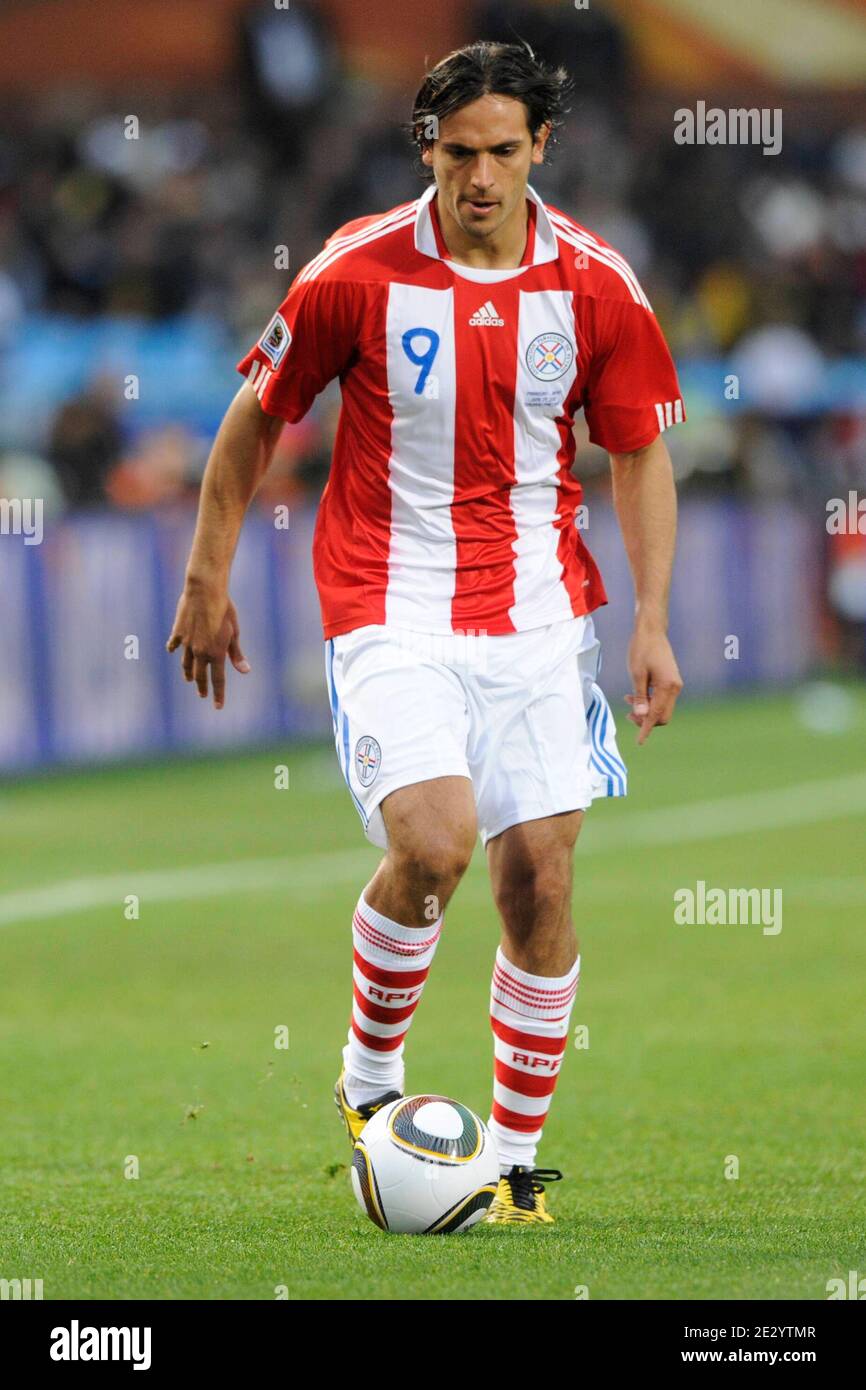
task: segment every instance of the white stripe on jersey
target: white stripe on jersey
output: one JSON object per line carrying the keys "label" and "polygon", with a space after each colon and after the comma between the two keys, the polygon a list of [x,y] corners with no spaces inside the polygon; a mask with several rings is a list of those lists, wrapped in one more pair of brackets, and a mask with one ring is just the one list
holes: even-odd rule
{"label": "white stripe on jersey", "polygon": [[[555,420],[578,372],[576,356],[562,375],[545,382],[532,374],[526,359],[532,341],[548,332],[565,338],[570,345],[574,342],[573,292],[569,291],[519,291],[519,308],[514,411],[514,455],[515,483],[509,495],[515,527],[514,602],[508,613],[516,629],[533,626],[540,616],[548,621],[571,618],[573,610],[563,578],[563,567],[556,553],[561,532],[555,526],[558,500],[556,455],[562,444]],[[530,404],[533,399],[551,400],[551,404]],[[551,614],[551,604],[558,604],[560,612]],[[538,612],[539,598],[544,611]]]}
{"label": "white stripe on jersey", "polygon": [[661,431],[675,423],[681,423],[684,419],[684,409],[682,399],[678,398],[672,402],[656,403],[654,406]]}
{"label": "white stripe on jersey", "polygon": [[569,218],[563,214],[548,209],[548,214],[554,226],[566,232],[587,242],[591,247],[608,257],[619,265],[624,273],[631,278],[637,290],[641,293],[648,304],[635,272],[632,267],[623,255],[612,247],[603,245],[596,236],[584,228],[579,227]]}
{"label": "white stripe on jersey", "polygon": [[[423,630],[448,632],[452,630],[451,606],[455,590],[457,550],[451,511],[454,494],[456,371],[453,289],[440,290],[392,281],[389,286],[386,332],[387,374],[390,397],[401,402],[392,419],[388,485],[391,493],[389,585],[385,601],[385,622]],[[439,339],[430,373],[424,378],[424,367],[411,360],[407,349],[421,359],[431,350],[431,340],[418,329],[404,340],[407,324],[431,330]]]}
{"label": "white stripe on jersey", "polygon": [[349,236],[332,241],[299,273],[298,282],[316,279],[320,272],[349,251],[414,222],[416,215],[416,207],[413,203],[400,217],[394,214]]}
{"label": "white stripe on jersey", "polygon": [[248,374],[248,379],[251,385],[260,399],[263,399],[263,392],[272,373],[270,369],[257,361],[254,361]]}
{"label": "white stripe on jersey", "polygon": [[610,258],[607,253],[576,236],[571,235],[560,229],[559,234],[563,239],[581,253],[606,265],[620,275],[628,289],[633,301],[651,310],[651,305],[638,283],[624,271],[622,267]]}
{"label": "white stripe on jersey", "polygon": [[417,208],[418,199],[413,202],[402,205],[390,211],[373,222],[350,233],[331,237],[322,249],[301,271],[301,275],[308,276],[310,272],[318,268],[318,263],[332,251],[351,244],[368,232],[395,224]]}
{"label": "white stripe on jersey", "polygon": [[572,246],[616,271],[626,284],[634,301],[651,311],[651,304],[631,268],[618,253],[600,245],[584,233],[567,224],[555,214],[550,214],[551,220],[561,236]]}

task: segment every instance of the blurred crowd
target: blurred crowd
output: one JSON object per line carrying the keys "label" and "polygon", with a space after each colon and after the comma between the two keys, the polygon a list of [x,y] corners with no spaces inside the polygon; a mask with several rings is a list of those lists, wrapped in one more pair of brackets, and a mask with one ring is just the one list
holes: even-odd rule
{"label": "blurred crowd", "polygon": [[[162,329],[180,339],[189,324],[205,324],[224,361],[238,358],[261,331],[295,274],[340,223],[415,197],[424,187],[405,127],[420,72],[396,95],[350,67],[313,4],[295,0],[288,11],[254,3],[237,31],[235,80],[215,90],[124,89],[122,97],[82,86],[0,104],[0,398],[13,402],[18,345],[113,322]],[[777,498],[811,491],[817,497],[866,487],[866,417],[861,376],[866,349],[866,123],[785,115],[783,152],[770,158],[754,147],[689,147],[674,143],[672,104],[641,88],[624,35],[600,4],[581,14],[580,45],[567,7],[496,1],[475,7],[475,37],[527,38],[541,55],[566,65],[576,82],[572,112],[533,183],[541,195],[614,244],[632,262],[663,325],[682,375],[690,425],[668,436],[683,487]],[[55,352],[39,380],[45,405],[0,437],[0,492],[37,493],[51,510],[105,503],[121,508],[150,507],[194,495],[218,416],[194,410],[137,411],[123,375],[102,365],[83,379]],[[336,386],[323,393],[307,420],[284,431],[261,501],[315,496],[325,477],[340,398]],[[606,461],[577,424],[577,473],[602,488]]]}

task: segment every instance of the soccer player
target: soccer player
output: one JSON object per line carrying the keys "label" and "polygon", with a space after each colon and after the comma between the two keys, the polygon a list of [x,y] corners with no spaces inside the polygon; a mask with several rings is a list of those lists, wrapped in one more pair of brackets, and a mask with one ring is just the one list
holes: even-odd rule
{"label": "soccer player", "polygon": [[353,1142],[372,1113],[403,1093],[405,1038],[430,970],[448,904],[481,835],[503,932],[493,968],[490,1010],[495,1055],[491,1126],[503,1174],[487,1220],[508,1223],[550,1223],[543,1186],[562,1173],[536,1167],[536,1154],[566,1046],[580,963],[571,910],[573,852],[585,811],[596,797],[625,795],[626,777],[610,709],[597,681],[600,654],[591,613],[606,601],[602,580],[574,522],[582,491],[572,472],[574,415],[583,408],[591,439],[610,454],[615,503],[636,591],[629,719],[639,727],[638,744],[671,718],[682,680],[665,631],[677,512],[672,467],[661,433],[685,416],[675,369],[654,313],[630,266],[609,244],[540,198],[527,181],[565,111],[568,75],[537,60],[528,45],[476,43],[447,56],[426,75],[416,98],[411,129],[432,183],[416,200],[342,226],[298,275],[262,336],[238,366],[246,380],[227,411],[204,475],[196,533],[168,650],[183,649],[183,675],[223,707],[226,656],[238,671],[248,671],[227,584],[244,512],[270,459],[282,421],[299,421],[328,382],[340,378],[342,407],[329,479],[318,514],[312,553],[324,628],[327,685],[340,766],[369,840],[386,852],[353,912],[353,1008],[335,1099]]}

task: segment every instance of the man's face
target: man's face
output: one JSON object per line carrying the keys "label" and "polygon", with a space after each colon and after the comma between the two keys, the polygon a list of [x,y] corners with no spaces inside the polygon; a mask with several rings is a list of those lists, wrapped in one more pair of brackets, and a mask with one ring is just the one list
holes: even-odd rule
{"label": "man's face", "polygon": [[422,161],[433,169],[440,197],[457,223],[468,236],[481,242],[495,233],[523,202],[531,164],[541,164],[549,127],[542,127],[534,142],[527,126],[526,106],[516,98],[487,94],[442,120],[436,141],[422,152]]}

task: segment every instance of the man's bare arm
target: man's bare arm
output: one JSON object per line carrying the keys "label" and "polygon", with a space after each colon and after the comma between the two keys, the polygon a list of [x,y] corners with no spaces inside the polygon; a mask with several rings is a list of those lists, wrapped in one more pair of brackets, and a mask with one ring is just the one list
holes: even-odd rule
{"label": "man's bare arm", "polygon": [[633,683],[633,695],[626,697],[632,708],[628,718],[640,728],[638,743],[643,744],[654,726],[669,723],[683,682],[667,636],[668,602],[676,535],[677,502],[670,456],[660,434],[649,446],[628,454],[610,454],[614,502],[633,578],[636,598],[635,626],[629,649],[629,665]]}
{"label": "man's bare arm", "polygon": [[227,654],[236,670],[244,674],[251,669],[240,651],[238,618],[228,593],[230,569],[247,507],[270,462],[283,422],[264,412],[250,384],[244,383],[229,407],[218,432],[203,477],[196,528],[182,592],[167,649],[170,653],[183,646],[182,668],[186,681],[194,681],[202,698],[208,698],[208,669],[210,665],[215,708],[222,708],[225,696],[225,660]]}

